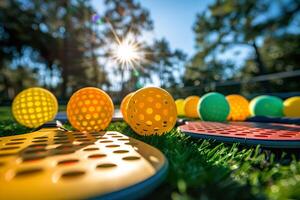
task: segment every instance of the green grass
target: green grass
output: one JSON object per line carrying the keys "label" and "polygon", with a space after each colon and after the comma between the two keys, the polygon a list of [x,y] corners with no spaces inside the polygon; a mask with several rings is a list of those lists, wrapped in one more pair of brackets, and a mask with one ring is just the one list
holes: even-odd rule
{"label": "green grass", "polygon": [[[11,111],[11,107],[7,106],[0,106],[0,121],[5,120],[12,120],[13,118]],[[66,106],[64,105],[60,105],[59,107],[59,111],[64,111],[66,110]]]}
{"label": "green grass", "polygon": [[[258,147],[254,148],[247,148],[236,144],[230,145],[204,140],[195,140],[186,136],[174,128],[170,133],[160,136],[150,136],[146,137],[137,135],[131,130],[129,126],[122,122],[117,122],[110,125],[108,129],[118,131],[143,141],[156,147],[162,151],[168,159],[169,163],[169,171],[166,179],[161,186],[145,198],[148,199],[172,199],[176,200],[183,199],[300,199],[300,163],[291,152],[285,152],[281,151],[273,152],[269,150],[265,150]],[[9,117],[4,118],[0,122],[0,135],[3,136],[15,134],[20,134],[30,130],[22,127],[12,121]],[[0,109],[1,115],[6,112]]]}
{"label": "green grass", "polygon": [[12,119],[12,115],[11,112],[10,107],[6,107],[2,106],[1,108],[0,106],[0,121],[5,120]]}

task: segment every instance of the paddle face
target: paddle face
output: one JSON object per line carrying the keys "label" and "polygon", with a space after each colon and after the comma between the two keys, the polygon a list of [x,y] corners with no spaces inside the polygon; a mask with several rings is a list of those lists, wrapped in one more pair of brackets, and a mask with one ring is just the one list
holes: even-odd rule
{"label": "paddle face", "polygon": [[93,133],[69,132],[64,132],[60,131],[55,128],[45,128],[36,132],[20,135],[5,137],[0,138],[0,199],[85,199],[89,198],[110,199],[115,199],[134,198],[141,194],[154,188],[161,180],[166,172],[167,166],[167,162],[163,154],[158,150],[144,143],[124,135],[118,132],[97,132]]}
{"label": "paddle face", "polygon": [[236,122],[229,123],[207,122],[188,122],[187,124],[180,126],[180,130],[188,135],[198,138],[207,139],[211,139],[222,142],[234,143],[235,142],[248,145],[260,145],[265,147],[282,148],[300,148],[300,126],[294,125],[280,124],[270,123],[272,124],[262,123]]}

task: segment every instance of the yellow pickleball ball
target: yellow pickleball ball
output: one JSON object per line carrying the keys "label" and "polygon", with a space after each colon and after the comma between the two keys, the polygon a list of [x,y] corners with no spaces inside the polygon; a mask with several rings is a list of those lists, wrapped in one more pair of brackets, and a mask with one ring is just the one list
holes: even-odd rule
{"label": "yellow pickleball ball", "polygon": [[199,118],[198,111],[198,105],[200,98],[199,96],[191,96],[187,97],[184,101],[184,108],[185,116],[191,118]]}
{"label": "yellow pickleball ball", "polygon": [[32,128],[37,128],[45,123],[54,119],[57,113],[58,109],[58,105],[57,100],[53,94],[47,90],[39,87],[33,87],[35,88],[30,88],[22,91],[14,98],[12,106],[12,111],[13,115],[17,122],[27,127]]}
{"label": "yellow pickleball ball", "polygon": [[288,117],[300,117],[300,96],[294,96],[296,97],[292,97],[285,100],[283,104],[284,104],[284,115]]}
{"label": "yellow pickleball ball", "polygon": [[185,115],[184,108],[184,99],[177,99],[175,102],[177,110],[177,115],[180,116],[184,116]]}
{"label": "yellow pickleball ball", "polygon": [[234,95],[236,94],[225,96],[229,104],[230,108],[230,112],[227,118],[228,120],[237,121],[243,121],[248,117],[250,116],[249,105],[249,101],[244,97],[240,95]]}
{"label": "yellow pickleball ball", "polygon": [[133,94],[134,93],[130,93],[126,95],[123,99],[120,106],[120,109],[123,116],[124,121],[128,122],[126,121],[128,121],[127,118],[127,111],[128,103]]}
{"label": "yellow pickleball ball", "polygon": [[68,119],[72,126],[76,129],[80,131],[91,132],[104,130],[109,124],[113,116],[114,110],[114,106],[112,101],[108,94],[100,89],[93,87],[87,87],[79,90],[74,93],[71,97],[67,105],[67,113]]}
{"label": "yellow pickleball ball", "polygon": [[156,134],[160,135],[169,131],[174,127],[176,122],[177,116],[176,106],[173,98],[168,92],[163,89],[155,87],[148,87],[137,90],[132,96],[129,101],[127,111],[128,122],[131,128],[137,133],[141,135],[151,135]]}

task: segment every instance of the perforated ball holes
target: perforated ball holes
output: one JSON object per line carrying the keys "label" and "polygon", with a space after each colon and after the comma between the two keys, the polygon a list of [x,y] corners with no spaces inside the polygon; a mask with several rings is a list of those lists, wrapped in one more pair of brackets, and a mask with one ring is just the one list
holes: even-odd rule
{"label": "perforated ball holes", "polygon": [[132,97],[133,93],[129,93],[129,94],[125,96],[121,103],[120,108],[121,112],[123,117],[126,122],[128,121],[127,116],[127,112],[126,112],[130,98]]}
{"label": "perforated ball holes", "polygon": [[30,88],[23,91],[16,96],[13,102],[12,107],[12,111],[13,115],[17,122],[27,127],[31,128],[35,128],[40,126],[46,122],[50,121],[54,118],[57,113],[58,109],[58,105],[57,101],[55,97],[52,93],[45,89],[35,87],[37,88]]}
{"label": "perforated ball holes", "polygon": [[166,91],[160,88],[152,87],[146,87],[148,88],[143,88],[134,93],[130,100],[128,104],[127,114],[128,118],[128,122],[132,129],[138,134],[143,135],[162,134],[171,130],[174,126],[176,122],[177,112],[175,103],[171,95]]}
{"label": "perforated ball holes", "polygon": [[229,120],[236,121],[243,121],[250,115],[249,108],[249,103],[247,99],[240,95],[227,95],[226,98],[228,102],[230,107],[230,111],[229,115],[227,119]]}
{"label": "perforated ball holes", "polygon": [[114,109],[113,103],[110,97],[103,91],[97,88],[92,87],[88,87],[79,90],[72,95],[68,103],[67,108],[67,115],[70,122],[73,127],[80,131],[93,132],[103,130],[108,126],[111,120],[113,115]]}
{"label": "perforated ball holes", "polygon": [[186,117],[193,118],[197,118],[199,117],[198,114],[197,106],[200,98],[199,96],[191,96],[187,97],[184,101],[184,112]]}

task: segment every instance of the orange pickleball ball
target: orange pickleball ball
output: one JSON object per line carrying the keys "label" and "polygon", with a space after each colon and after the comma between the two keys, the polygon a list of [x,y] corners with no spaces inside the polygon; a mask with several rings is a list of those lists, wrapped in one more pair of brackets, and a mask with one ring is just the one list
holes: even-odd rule
{"label": "orange pickleball ball", "polygon": [[127,111],[128,103],[130,99],[134,93],[133,92],[128,94],[127,94],[123,99],[120,106],[120,109],[124,119],[124,121],[128,122],[126,121],[128,121],[127,118]]}
{"label": "orange pickleball ball", "polygon": [[137,133],[141,135],[151,135],[156,134],[160,135],[164,133],[168,132],[175,126],[177,118],[177,112],[175,102],[172,96],[165,90],[161,88],[153,87],[147,87],[137,90],[132,96],[129,101],[127,111],[128,123],[133,130]]}
{"label": "orange pickleball ball", "polygon": [[246,118],[250,116],[249,103],[249,101],[244,97],[240,95],[237,95],[233,94],[235,95],[230,95],[226,96],[226,98],[229,104],[230,108],[230,112],[227,118],[228,120],[237,121],[242,121],[246,120]]}
{"label": "orange pickleball ball", "polygon": [[186,117],[193,118],[199,118],[198,111],[198,105],[200,98],[199,96],[191,96],[187,97],[184,101],[184,112]]}
{"label": "orange pickleball ball", "polygon": [[93,87],[87,87],[79,90],[74,93],[71,97],[67,105],[67,114],[69,121],[74,128],[80,131],[84,131],[91,132],[103,130],[108,126],[113,116],[114,110],[114,106],[112,101],[108,94],[100,89]]}

